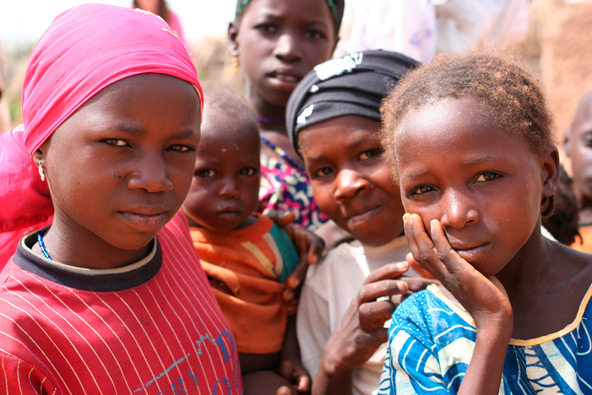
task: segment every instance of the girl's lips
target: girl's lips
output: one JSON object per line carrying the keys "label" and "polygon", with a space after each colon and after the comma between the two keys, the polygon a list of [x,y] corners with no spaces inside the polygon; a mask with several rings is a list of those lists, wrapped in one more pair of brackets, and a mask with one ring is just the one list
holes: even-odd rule
{"label": "girl's lips", "polygon": [[356,225],[362,224],[369,220],[379,213],[381,206],[377,206],[369,209],[360,213],[361,214],[356,214],[348,216],[347,221],[351,224],[355,226]]}
{"label": "girl's lips", "polygon": [[483,259],[487,254],[490,247],[489,243],[484,244],[472,247],[455,248],[453,245],[453,248],[461,258],[470,263]]}
{"label": "girl's lips", "polygon": [[273,72],[268,77],[272,85],[279,89],[292,91],[298,84],[302,78],[302,77],[296,74],[281,72]]}
{"label": "girl's lips", "polygon": [[147,214],[135,212],[127,211],[120,211],[117,213],[121,216],[129,223],[138,231],[148,233],[157,233],[167,222],[169,218],[167,212],[163,212],[155,214]]}

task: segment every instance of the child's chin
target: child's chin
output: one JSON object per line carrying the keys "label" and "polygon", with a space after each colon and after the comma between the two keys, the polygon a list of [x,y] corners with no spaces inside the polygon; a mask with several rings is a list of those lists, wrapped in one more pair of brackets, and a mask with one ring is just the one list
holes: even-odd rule
{"label": "child's chin", "polygon": [[363,244],[374,247],[378,247],[389,243],[396,239],[399,235],[393,234],[392,237],[383,235],[369,234],[359,234],[357,235],[353,232],[351,232],[353,236]]}

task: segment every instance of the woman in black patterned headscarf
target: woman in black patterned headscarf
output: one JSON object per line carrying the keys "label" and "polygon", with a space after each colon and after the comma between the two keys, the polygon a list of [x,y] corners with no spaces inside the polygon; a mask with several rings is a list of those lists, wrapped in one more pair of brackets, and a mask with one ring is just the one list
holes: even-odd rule
{"label": "woman in black patterned headscarf", "polygon": [[[410,277],[404,281],[398,279],[408,268],[404,257],[409,250],[403,233],[403,210],[398,186],[393,184],[391,167],[382,154],[380,127],[380,104],[406,72],[419,64],[415,61],[398,53],[377,50],[354,53],[320,64],[304,77],[291,96],[287,106],[286,127],[295,149],[304,160],[317,204],[339,227],[349,233],[356,240],[341,244],[329,252],[321,263],[311,267],[302,289],[297,318],[297,332],[303,363],[313,378],[313,393],[349,393],[366,394],[376,393],[386,352],[384,344],[388,334],[383,326],[394,310],[394,301],[402,294],[418,290],[427,282],[410,269],[406,274]],[[393,264],[402,261],[403,267]]]}

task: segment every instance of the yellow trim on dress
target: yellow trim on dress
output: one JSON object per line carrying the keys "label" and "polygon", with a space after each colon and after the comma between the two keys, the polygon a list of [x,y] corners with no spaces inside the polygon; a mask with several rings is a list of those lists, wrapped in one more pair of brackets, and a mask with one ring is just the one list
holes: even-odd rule
{"label": "yellow trim on dress", "polygon": [[[572,322],[559,331],[547,335],[525,340],[511,338],[509,342],[510,345],[527,347],[525,346],[533,346],[541,344],[561,337],[577,328],[580,324],[585,311],[592,296],[592,284],[591,284],[581,302],[576,317],[573,322]],[[474,327],[475,327],[474,321],[468,312],[461,306],[444,295],[437,284],[430,284],[427,288],[431,293],[447,305],[464,320]]]}

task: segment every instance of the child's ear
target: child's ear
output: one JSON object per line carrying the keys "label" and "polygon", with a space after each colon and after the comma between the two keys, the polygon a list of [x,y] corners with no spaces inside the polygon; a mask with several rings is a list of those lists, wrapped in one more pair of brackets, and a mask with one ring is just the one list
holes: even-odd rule
{"label": "child's ear", "polygon": [[541,156],[541,169],[542,191],[543,197],[549,197],[553,196],[559,184],[560,176],[559,154],[556,145],[551,145]]}
{"label": "child's ear", "polygon": [[227,33],[227,50],[231,56],[237,56],[239,48],[237,40],[238,34],[238,24],[234,21],[229,23]]}
{"label": "child's ear", "polygon": [[564,137],[562,145],[563,150],[567,157],[571,157],[571,130],[565,128],[564,133]]}
{"label": "child's ear", "polygon": [[44,162],[44,145],[43,145],[34,153],[33,158],[34,161],[37,165],[43,162]]}

